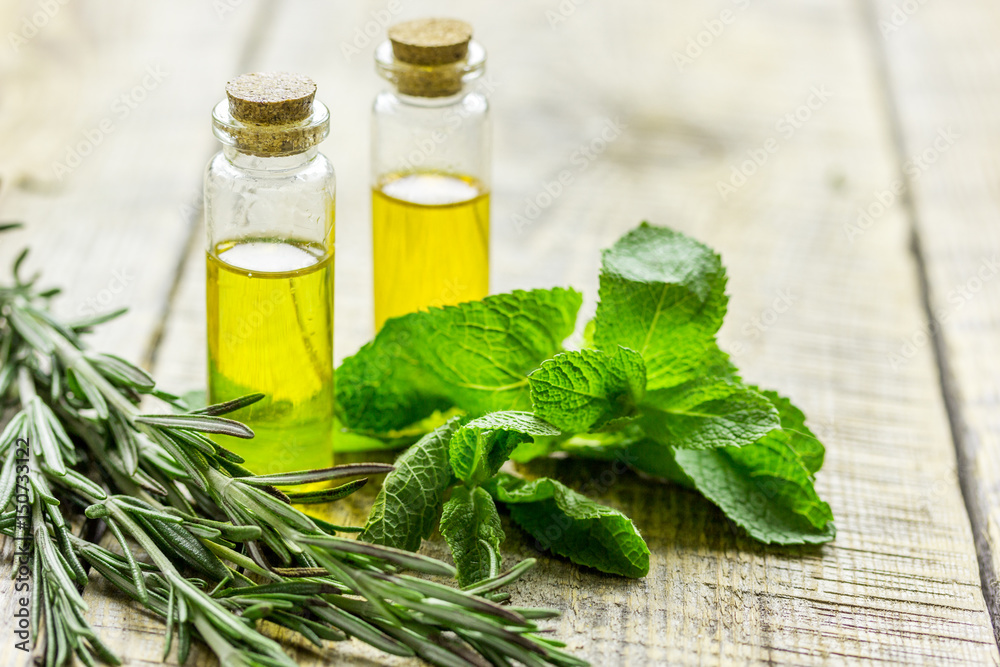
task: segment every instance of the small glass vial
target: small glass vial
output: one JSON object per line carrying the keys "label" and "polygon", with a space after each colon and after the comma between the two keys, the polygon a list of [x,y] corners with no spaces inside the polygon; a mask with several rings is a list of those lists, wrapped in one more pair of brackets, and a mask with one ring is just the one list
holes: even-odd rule
{"label": "small glass vial", "polygon": [[375,49],[376,69],[393,87],[379,94],[373,104],[372,157],[374,284],[374,303],[376,331],[389,318],[434,306],[442,306],[482,298],[489,293],[489,197],[491,132],[487,99],[482,93],[467,90],[466,84],[484,73],[485,51],[472,38],[472,28],[465,22],[448,19],[421,19],[391,26],[388,40]]}
{"label": "small glass vial", "polygon": [[213,129],[224,148],[209,162],[204,179],[204,205],[207,241],[208,395],[212,404],[259,391],[266,398],[231,415],[256,431],[253,440],[227,439],[226,445],[246,459],[246,466],[258,475],[331,466],[334,411],[333,335],[335,174],[332,165],[316,147],[329,133],[329,111],[315,98],[316,86],[308,77],[286,73],[255,73],[240,76],[226,85],[227,98],[213,110]]}

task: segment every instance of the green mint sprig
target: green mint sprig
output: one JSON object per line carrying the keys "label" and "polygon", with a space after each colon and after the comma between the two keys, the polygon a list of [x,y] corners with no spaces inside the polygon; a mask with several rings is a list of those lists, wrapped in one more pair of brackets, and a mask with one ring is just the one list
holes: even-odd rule
{"label": "green mint sprig", "polygon": [[562,343],[574,329],[580,294],[560,288],[505,294],[390,320],[376,338],[343,364],[338,379],[338,399],[343,421],[351,428],[374,433],[402,430],[437,411],[452,409],[465,413],[429,434],[404,453],[379,496],[361,539],[405,549],[416,549],[437,525],[451,548],[462,584],[496,574],[503,536],[492,500],[507,507],[514,522],[534,537],[538,545],[582,565],[626,576],[643,576],[648,569],[648,549],[632,522],[618,511],[585,498],[553,479],[522,480],[499,470],[509,457],[521,463],[556,452],[582,458],[626,461],[634,469],[697,490],[754,539],[773,544],[823,543],[835,537],[832,512],[813,487],[825,448],[805,426],[803,414],[781,395],[745,384],[715,338],[727,311],[726,274],[718,253],[679,232],[643,223],[603,253],[597,313],[586,329],[584,350],[563,350]]}

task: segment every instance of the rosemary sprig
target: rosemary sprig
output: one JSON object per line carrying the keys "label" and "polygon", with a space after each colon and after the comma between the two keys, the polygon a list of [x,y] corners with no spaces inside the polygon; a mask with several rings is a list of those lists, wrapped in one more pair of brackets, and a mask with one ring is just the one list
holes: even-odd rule
{"label": "rosemary sprig", "polygon": [[[63,323],[51,315],[46,301],[57,292],[36,290],[37,277],[26,280],[19,275],[23,252],[16,263],[14,285],[0,286],[0,399],[15,398],[17,411],[0,437],[0,532],[22,537],[27,525],[17,522],[7,482],[10,448],[19,436],[30,440],[31,529],[34,540],[32,632],[37,652],[47,666],[67,665],[74,654],[86,664],[118,662],[86,621],[82,592],[89,567],[166,621],[165,656],[176,642],[180,662],[186,661],[193,638],[201,638],[225,665],[294,666],[279,644],[260,632],[256,622],[263,619],[292,630],[316,645],[355,637],[393,655],[418,656],[437,665],[513,664],[574,666],[586,664],[559,649],[562,645],[540,635],[535,620],[552,616],[551,610],[519,610],[503,607],[481,596],[515,579],[531,565],[531,560],[469,592],[403,573],[452,577],[455,569],[445,563],[416,554],[347,539],[337,533],[351,531],[305,515],[289,502],[331,502],[362,487],[363,479],[322,491],[281,491],[275,488],[387,472],[387,466],[367,464],[257,477],[242,467],[243,459],[207,438],[205,432],[252,438],[248,427],[221,416],[260,399],[260,395],[181,414],[144,415],[138,406],[143,395],[153,395],[179,406],[179,398],[158,390],[148,374],[117,357],[89,352],[79,337],[103,320]],[[102,523],[121,546],[121,555],[71,532],[65,520],[71,508],[86,508],[79,521]],[[137,544],[149,561],[144,563],[131,555]]]}
{"label": "rosemary sprig", "polygon": [[[3,471],[0,481],[0,507],[7,508],[18,492],[28,495],[28,516],[21,515],[13,508],[0,521],[0,530],[15,540],[17,559],[24,555],[30,559],[31,579],[33,583],[30,625],[32,636],[39,637],[44,629],[43,642],[36,641],[36,655],[45,666],[65,664],[72,655],[77,655],[84,664],[93,665],[97,659],[114,666],[121,663],[102,642],[84,618],[87,607],[78,589],[87,583],[87,575],[70,543],[76,537],[70,532],[45,475],[38,473],[39,463],[33,450],[29,449],[28,482],[27,488],[18,488],[16,458],[11,450],[15,447],[18,432],[26,425],[26,413],[21,412],[14,418],[0,437],[0,457],[4,460]],[[73,477],[69,475],[68,483],[77,483]]]}

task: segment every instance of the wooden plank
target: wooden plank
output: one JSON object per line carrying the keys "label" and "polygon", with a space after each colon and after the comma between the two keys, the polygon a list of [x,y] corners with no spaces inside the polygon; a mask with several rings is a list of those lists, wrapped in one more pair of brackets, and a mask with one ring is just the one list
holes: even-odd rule
{"label": "wooden plank", "polygon": [[897,349],[895,363],[907,363],[911,350],[937,348],[943,370],[946,395],[957,446],[966,499],[976,536],[986,598],[993,616],[995,633],[1000,631],[1000,419],[1000,232],[1000,196],[997,189],[998,160],[995,147],[1000,144],[1000,123],[995,110],[1000,94],[1000,6],[986,1],[962,0],[946,4],[877,2],[877,43],[885,53],[889,84],[896,100],[900,136],[899,161],[904,163],[927,288],[928,319],[907,333]]}
{"label": "wooden plank", "polygon": [[[841,223],[895,172],[893,146],[864,15],[845,3],[774,1],[707,6],[696,2],[517,5],[492,10],[455,2],[437,3],[435,12],[469,18],[489,50],[495,80],[496,164],[493,199],[494,290],[567,283],[587,290],[587,308],[594,309],[599,250],[643,218],[684,229],[720,249],[729,268],[732,302],[722,337],[750,380],[782,389],[805,409],[830,450],[819,485],[837,515],[837,542],[818,549],[770,549],[747,540],[692,494],[625,475],[608,480],[604,468],[548,461],[530,472],[558,469],[573,485],[633,516],[653,551],[651,574],[641,581],[622,581],[548,558],[512,591],[518,604],[558,606],[567,613],[550,627],[577,653],[600,664],[998,664],[998,655],[981,591],[973,540],[955,473],[955,461],[931,349],[920,349],[898,373],[886,373],[885,361],[903,336],[919,327],[923,313],[905,212],[892,208],[857,244],[848,242]],[[371,334],[366,153],[367,104],[379,84],[370,68],[370,46],[349,62],[337,52],[384,4],[371,1],[346,7],[314,4],[283,7],[259,64],[308,72],[334,108],[334,133],[323,149],[335,162],[340,176],[337,357],[351,353]],[[200,249],[195,250],[182,286],[180,305],[169,322],[157,371],[182,388],[202,386],[205,360],[192,339],[202,330]],[[744,184],[723,201],[716,185],[772,137],[778,147]],[[356,643],[332,647],[320,657],[298,654],[303,663],[371,664],[385,659]],[[525,228],[512,222],[565,169],[574,181]],[[572,156],[619,116],[627,127],[582,169]],[[505,549],[509,562],[540,554],[512,527]],[[362,521],[371,494],[337,505],[336,520]],[[675,56],[698,38],[707,43],[690,63],[675,64]],[[830,91],[829,99],[802,110],[818,86]],[[704,36],[705,22],[726,18],[721,34]],[[779,121],[795,112],[811,117],[797,126]],[[435,539],[426,550],[440,556],[444,546]],[[403,6],[402,19],[427,10]],[[324,27],[322,34],[302,32],[309,23]]]}
{"label": "wooden plank", "polygon": [[[595,491],[602,469],[552,461],[533,470],[556,467],[579,487],[634,516],[654,552],[651,574],[637,583],[603,576],[549,558],[513,592],[518,603],[556,605],[568,612],[553,628],[580,654],[608,664],[794,663],[820,664],[848,659],[905,664],[997,664],[997,654],[979,587],[972,538],[953,473],[954,463],[931,353],[924,348],[897,374],[885,374],[881,366],[901,336],[919,326],[921,311],[904,214],[893,209],[866,234],[866,243],[847,244],[840,223],[871,190],[892,179],[892,150],[860,17],[838,4],[776,1],[743,10],[690,66],[677,73],[672,56],[717,15],[699,3],[582,5],[552,27],[541,7],[514,7],[495,14],[451,3],[440,8],[472,19],[490,48],[497,77],[497,173],[494,202],[495,290],[558,283],[586,287],[592,309],[599,249],[643,217],[682,228],[721,249],[730,269],[731,313],[723,337],[750,379],[783,389],[806,409],[830,450],[820,489],[837,514],[840,533],[835,544],[812,550],[764,549],[729,529],[709,507],[686,492],[623,476]],[[369,318],[344,325],[344,306],[354,320],[364,316],[367,300],[367,170],[356,168],[364,147],[368,93],[378,85],[366,64],[337,59],[337,46],[381,4],[360,7],[282,6],[273,40],[253,66],[301,69],[315,75],[323,90],[351,91],[338,99],[333,118],[342,123],[326,149],[340,167],[341,247],[338,281],[338,357],[362,343]],[[629,127],[521,234],[509,220],[561,170],[571,168],[570,154],[619,114]],[[95,611],[95,619],[130,664],[156,663],[156,622],[117,602]],[[175,309],[155,370],[191,387],[203,383],[203,365],[173,352],[200,346],[189,337],[201,330],[196,299],[189,313]],[[769,136],[783,139],[777,152],[735,193],[722,202],[715,185]],[[782,138],[774,124],[804,103],[813,85],[826,85],[833,95],[793,137]],[[330,648],[321,657],[346,665],[385,660],[354,643]],[[506,554],[511,561],[536,553],[511,528]],[[197,293],[202,268],[192,261],[179,294]],[[340,516],[360,521],[366,511],[365,498],[338,506]],[[781,292],[790,292],[791,308],[773,320],[769,311]],[[180,207],[188,198],[172,191],[163,198]],[[174,111],[199,121],[204,110]],[[443,553],[439,540],[428,551]]]}
{"label": "wooden plank", "polygon": [[[5,3],[0,15],[4,88],[0,101],[0,168],[4,188],[0,200],[3,219],[23,219],[29,227],[0,238],[0,264],[7,273],[10,261],[25,244],[33,248],[27,271],[43,270],[46,282],[67,289],[56,305],[59,312],[72,317],[127,306],[131,312],[115,324],[102,327],[93,344],[136,361],[143,360],[160,327],[177,270],[195,219],[190,203],[200,198],[201,173],[213,147],[209,116],[212,105],[223,95],[222,83],[240,68],[241,50],[250,39],[261,3],[225,3],[232,11],[219,11],[211,3],[189,2],[182,8],[175,3],[86,2],[56,3],[49,19],[33,18],[43,10],[38,2]],[[127,644],[148,659],[161,651],[162,625],[119,598],[98,594],[99,588],[85,592],[92,620],[115,651]],[[23,654],[14,652],[11,616],[0,616],[0,665],[21,664]],[[6,564],[0,576],[0,597],[12,610],[11,582]],[[16,50],[8,49],[10,33],[32,36]],[[45,25],[34,34],[24,27],[24,19]],[[11,544],[0,545],[5,565],[11,556]]]}

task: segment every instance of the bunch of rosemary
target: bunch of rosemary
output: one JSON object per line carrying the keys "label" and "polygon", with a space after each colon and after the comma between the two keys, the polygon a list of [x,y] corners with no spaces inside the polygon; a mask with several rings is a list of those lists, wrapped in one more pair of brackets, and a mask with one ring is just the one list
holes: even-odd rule
{"label": "bunch of rosemary", "polygon": [[[284,493],[276,488],[388,472],[389,465],[361,464],[287,474],[255,476],[241,466],[242,459],[206,437],[206,432],[252,438],[248,427],[220,416],[260,399],[259,395],[192,411],[177,397],[158,390],[148,374],[118,357],[89,351],[80,336],[120,312],[75,323],[62,323],[49,312],[48,302],[59,290],[38,290],[35,278],[24,280],[18,275],[26,250],[15,263],[13,284],[0,287],[0,400],[14,412],[0,438],[0,531],[31,548],[31,630],[36,659],[48,667],[70,664],[74,655],[87,665],[119,662],[86,621],[82,592],[91,569],[166,621],[165,657],[176,640],[179,662],[186,662],[193,637],[201,638],[224,665],[295,666],[279,644],[261,632],[257,622],[263,619],[293,631],[316,645],[354,637],[395,656],[418,656],[437,665],[586,665],[560,649],[564,645],[542,635],[533,621],[558,615],[555,610],[499,606],[496,591],[532,567],[528,559],[506,573],[463,591],[410,573],[454,577],[454,568],[435,559],[338,536],[361,529],[334,525],[301,513],[290,502],[332,502],[364,485],[365,477],[322,491]],[[147,415],[138,406],[147,393],[187,411],[180,414]],[[121,554],[98,544],[105,527],[121,546]],[[28,462],[13,455],[20,439],[28,441]],[[133,556],[134,544],[148,556],[140,561]]]}

